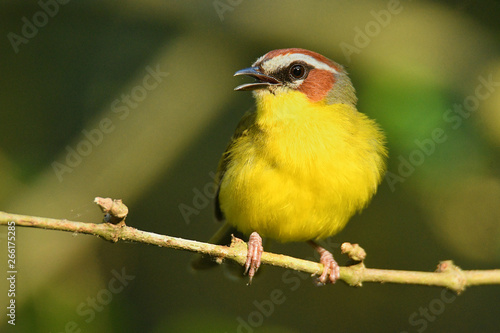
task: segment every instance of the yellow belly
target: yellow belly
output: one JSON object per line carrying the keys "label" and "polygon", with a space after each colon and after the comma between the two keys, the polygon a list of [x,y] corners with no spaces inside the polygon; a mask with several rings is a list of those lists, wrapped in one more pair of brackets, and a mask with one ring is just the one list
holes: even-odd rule
{"label": "yellow belly", "polygon": [[363,208],[375,192],[384,169],[385,150],[383,146],[383,136],[374,122],[351,107],[342,104],[326,106],[320,102],[312,105],[297,95],[295,100],[289,98],[280,101],[277,96],[269,96],[269,100],[261,100],[257,119],[258,129],[249,129],[247,135],[241,136],[231,149],[231,159],[220,185],[219,199],[221,208],[228,222],[246,235],[256,230],[262,236],[284,241],[300,241],[325,238],[339,232],[355,212]]}

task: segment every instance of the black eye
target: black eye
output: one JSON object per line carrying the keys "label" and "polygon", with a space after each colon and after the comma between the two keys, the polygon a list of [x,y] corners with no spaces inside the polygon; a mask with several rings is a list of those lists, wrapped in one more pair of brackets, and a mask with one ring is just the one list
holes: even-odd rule
{"label": "black eye", "polygon": [[303,65],[299,64],[295,64],[290,67],[290,71],[289,72],[292,79],[301,79],[305,77],[307,73],[306,69]]}

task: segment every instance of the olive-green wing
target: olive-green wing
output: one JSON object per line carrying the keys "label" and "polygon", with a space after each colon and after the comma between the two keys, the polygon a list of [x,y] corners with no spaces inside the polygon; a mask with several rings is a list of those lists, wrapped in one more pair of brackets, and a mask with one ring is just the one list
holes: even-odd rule
{"label": "olive-green wing", "polygon": [[219,195],[220,185],[224,176],[228,166],[230,163],[232,158],[231,153],[232,148],[235,143],[237,139],[247,134],[249,128],[255,124],[256,115],[256,111],[247,111],[242,118],[238,124],[236,129],[228,145],[219,162],[215,179],[216,183],[218,187],[217,192],[215,199],[215,214],[216,218],[220,221],[224,220],[224,215],[220,207]]}
{"label": "olive-green wing", "polygon": [[[255,120],[255,112],[248,111],[240,121],[219,163],[215,179],[218,188],[215,200],[215,215],[218,221],[224,221],[224,215],[220,207],[219,194],[220,185],[231,159],[231,149],[237,139],[246,134],[246,130],[251,127]],[[222,245],[227,245],[231,243],[232,235],[234,235],[239,238],[243,238],[243,235],[226,222],[211,238],[209,242],[213,244]],[[197,270],[210,268],[216,266],[217,264],[212,257],[205,255],[196,255],[191,264],[193,268]],[[238,267],[238,275],[242,276],[241,271],[241,267]]]}

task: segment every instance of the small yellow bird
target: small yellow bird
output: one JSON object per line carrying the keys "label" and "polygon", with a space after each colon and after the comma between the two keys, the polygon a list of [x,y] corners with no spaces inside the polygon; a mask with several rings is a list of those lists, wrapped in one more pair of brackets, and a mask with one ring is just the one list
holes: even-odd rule
{"label": "small yellow bird", "polygon": [[[218,190],[215,204],[217,219],[226,221],[216,237],[219,241],[235,229],[249,236],[247,260],[245,267],[251,280],[259,267],[263,249],[261,235],[284,242],[295,241],[307,241],[320,253],[320,262],[325,266],[318,280],[322,284],[329,282],[334,283],[339,277],[339,267],[331,253],[314,242],[338,233],[346,224],[352,215],[365,207],[376,191],[384,173],[387,154],[384,135],[377,124],[356,109],[355,89],[342,66],[319,54],[305,49],[289,48],[271,51],[259,58],[251,67],[235,72],[235,76],[245,75],[255,78],[255,82],[237,86],[236,91],[253,91],[257,106],[256,110],[244,115],[219,163],[217,175]],[[199,268],[204,265],[194,264]]]}

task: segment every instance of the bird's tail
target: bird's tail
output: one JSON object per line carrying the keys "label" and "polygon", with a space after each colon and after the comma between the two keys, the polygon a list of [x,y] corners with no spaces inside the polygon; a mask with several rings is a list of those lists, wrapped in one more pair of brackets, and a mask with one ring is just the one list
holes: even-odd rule
{"label": "bird's tail", "polygon": [[[224,223],[224,224],[211,238],[208,242],[212,244],[221,245],[229,245],[232,239],[232,235],[242,239],[242,234],[237,231],[234,227],[229,225],[228,223]],[[214,258],[207,255],[197,254],[193,259],[191,263],[192,268],[196,270],[200,270],[207,269],[214,267],[218,265]]]}

